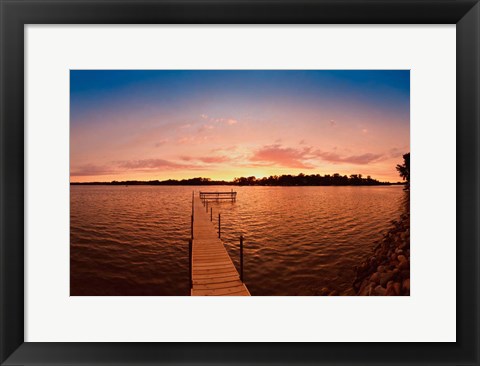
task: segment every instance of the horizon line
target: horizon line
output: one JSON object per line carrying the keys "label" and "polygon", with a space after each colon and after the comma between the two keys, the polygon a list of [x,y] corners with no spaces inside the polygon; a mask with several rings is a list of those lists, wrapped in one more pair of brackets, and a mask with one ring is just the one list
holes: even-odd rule
{"label": "horizon line", "polygon": [[[170,178],[162,180],[157,179],[143,180],[122,180],[100,181],[91,181],[75,182],[69,181],[70,185],[75,184],[102,184],[125,183],[131,182],[142,183],[155,183],[153,182],[164,183],[169,181],[176,182],[186,182],[196,180],[200,180],[206,183],[225,183],[237,185],[240,184],[234,180],[239,179],[247,179],[251,177],[237,177],[231,180],[218,180],[206,177],[192,177],[190,178],[176,179]],[[371,181],[377,182],[381,184],[407,184],[407,182],[399,180],[394,182],[390,181],[380,181],[370,176]],[[255,181],[259,181],[270,178],[276,176],[265,176],[260,178],[254,177]],[[275,177],[289,176],[297,178],[300,175],[283,174]],[[342,178],[347,177],[348,181],[353,179],[349,177],[351,176],[343,175],[338,176]],[[325,178],[326,176],[333,177],[333,175],[322,175],[318,174],[319,177]],[[362,175],[361,180],[367,180],[368,178]],[[305,177],[312,176],[318,176],[315,174],[311,174],[309,175],[305,175]],[[360,174],[352,174],[357,176]]]}

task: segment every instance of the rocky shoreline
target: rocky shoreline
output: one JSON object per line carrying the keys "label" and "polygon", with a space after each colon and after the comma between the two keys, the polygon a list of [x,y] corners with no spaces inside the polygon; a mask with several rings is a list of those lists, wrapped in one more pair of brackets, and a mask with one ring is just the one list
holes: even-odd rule
{"label": "rocky shoreline", "polygon": [[397,220],[392,222],[393,226],[384,236],[374,250],[372,255],[359,266],[355,269],[356,275],[353,285],[355,292],[358,296],[410,296],[410,216],[408,208],[405,213]]}

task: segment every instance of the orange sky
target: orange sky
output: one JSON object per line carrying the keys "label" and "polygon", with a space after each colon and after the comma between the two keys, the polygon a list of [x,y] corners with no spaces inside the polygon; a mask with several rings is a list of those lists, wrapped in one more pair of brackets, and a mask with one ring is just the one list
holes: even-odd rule
{"label": "orange sky", "polygon": [[409,71],[220,71],[71,71],[71,182],[126,180],[160,180],[199,177],[229,180],[242,176],[263,176],[286,174],[360,174],[384,181],[400,181],[395,165],[402,162],[402,155],[409,151]]}

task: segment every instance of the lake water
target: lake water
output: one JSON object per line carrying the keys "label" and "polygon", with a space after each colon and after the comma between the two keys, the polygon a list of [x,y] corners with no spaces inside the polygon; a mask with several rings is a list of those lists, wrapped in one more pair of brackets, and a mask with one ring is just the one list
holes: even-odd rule
{"label": "lake water", "polygon": [[[239,256],[239,236],[244,235],[244,270],[245,282],[252,295],[317,295],[324,286],[346,295],[353,294],[351,287],[354,276],[354,267],[369,255],[376,243],[391,226],[391,221],[397,219],[404,209],[405,193],[402,186],[340,187],[323,187],[233,187],[238,192],[236,202],[210,203],[216,217],[220,211],[222,218],[222,238],[237,268]],[[188,260],[188,240],[190,233],[191,191],[230,191],[232,187],[203,186],[71,186],[71,295],[157,295],[189,295]]]}

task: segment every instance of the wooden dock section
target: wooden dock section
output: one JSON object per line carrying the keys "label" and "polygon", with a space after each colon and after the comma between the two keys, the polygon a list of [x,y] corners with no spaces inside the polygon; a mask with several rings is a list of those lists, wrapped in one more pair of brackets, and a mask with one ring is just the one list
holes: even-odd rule
{"label": "wooden dock section", "polygon": [[193,198],[193,229],[191,275],[192,285],[191,296],[251,296],[245,284],[241,281],[240,276],[235,267],[211,220],[211,212],[207,211],[199,195]]}
{"label": "wooden dock section", "polygon": [[229,200],[235,203],[236,199],[237,192],[234,192],[233,189],[229,192],[209,191],[201,191],[199,192],[200,200],[204,202],[209,200],[213,200],[217,201],[222,200]]}

